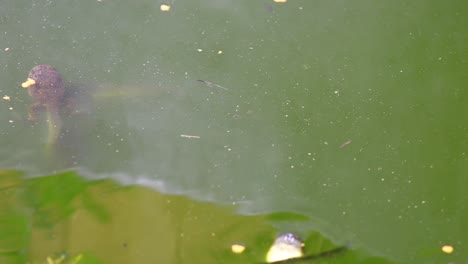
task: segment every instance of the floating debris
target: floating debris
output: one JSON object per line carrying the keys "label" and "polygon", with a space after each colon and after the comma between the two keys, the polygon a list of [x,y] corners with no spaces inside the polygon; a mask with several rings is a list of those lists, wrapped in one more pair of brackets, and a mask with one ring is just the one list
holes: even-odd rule
{"label": "floating debris", "polygon": [[344,148],[345,147],[351,143],[351,140],[349,140],[340,145],[340,148]]}
{"label": "floating debris", "polygon": [[244,252],[245,250],[245,246],[240,244],[234,244],[232,245],[231,246],[231,250],[233,253],[240,254]]}
{"label": "floating debris", "polygon": [[164,12],[166,12],[170,10],[171,6],[166,4],[162,4],[160,7],[160,10]]}
{"label": "floating debris", "polygon": [[11,100],[10,96],[6,95],[1,98],[6,101],[10,101]]}
{"label": "floating debris", "polygon": [[187,135],[181,134],[180,137],[194,139],[200,139],[200,136],[192,135]]}
{"label": "floating debris", "polygon": [[286,0],[273,0],[274,2],[279,3],[284,3],[288,1]]}
{"label": "floating debris", "polygon": [[65,256],[61,255],[63,256],[58,257],[60,258],[54,259],[50,257],[47,257],[47,263],[50,264],[59,264],[63,263],[64,259],[65,261]]}
{"label": "floating debris", "polygon": [[291,233],[287,233],[279,236],[275,239],[275,241],[268,251],[266,258],[267,263],[280,262],[289,259],[302,257],[304,255],[303,248],[304,244],[299,237]]}
{"label": "floating debris", "polygon": [[296,263],[292,261],[302,262],[308,260],[310,261],[332,256],[338,254],[343,253],[347,250],[349,246],[349,242],[344,246],[339,247],[313,255],[304,255],[303,249],[305,245],[299,237],[294,234],[290,233],[286,233],[277,237],[275,241],[267,253],[266,260],[263,264],[270,263],[281,264],[292,263]]}
{"label": "floating debris", "polygon": [[454,251],[454,247],[450,245],[445,245],[441,247],[442,252],[446,253],[447,254],[452,254]]}
{"label": "floating debris", "polygon": [[47,257],[47,264],[66,264],[64,263],[71,264],[78,264],[83,257],[83,254],[80,254],[76,256],[72,259],[70,259],[70,257],[65,254],[63,254],[58,257],[59,258],[54,258],[50,256]]}
{"label": "floating debris", "polygon": [[230,90],[222,86],[208,81],[202,80],[195,80],[203,83],[207,86],[210,87],[215,87],[226,90]]}
{"label": "floating debris", "polygon": [[36,81],[30,78],[29,78],[24,82],[23,82],[21,86],[24,88],[28,88],[36,83]]}

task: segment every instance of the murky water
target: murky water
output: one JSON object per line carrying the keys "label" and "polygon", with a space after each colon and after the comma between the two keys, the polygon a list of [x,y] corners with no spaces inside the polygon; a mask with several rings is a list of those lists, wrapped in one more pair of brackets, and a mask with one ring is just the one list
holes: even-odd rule
{"label": "murky water", "polygon": [[[41,176],[72,169],[89,179],[110,179],[127,184],[142,184],[168,195],[177,194],[223,206],[234,206],[241,215],[260,215],[276,212],[298,213],[314,220],[304,228],[321,232],[326,237],[338,243],[349,241],[372,255],[403,263],[454,262],[465,259],[463,229],[465,216],[463,186],[467,184],[466,170],[467,122],[460,117],[466,110],[466,26],[465,3],[457,0],[451,4],[432,2],[351,3],[346,1],[292,1],[282,4],[266,1],[172,1],[170,12],[162,12],[158,1],[103,1],[3,1],[0,5],[0,60],[1,96],[10,96],[0,102],[0,168],[24,171],[26,177]],[[63,136],[55,147],[46,146],[47,128],[45,116],[36,124],[27,123],[27,111],[31,99],[20,85],[34,65],[44,63],[55,66],[70,86],[85,91],[77,106],[78,113],[63,115]],[[443,244],[453,245],[456,251],[450,256],[439,250]],[[295,229],[296,223],[280,224],[280,230]],[[135,202],[145,209],[151,203]]]}

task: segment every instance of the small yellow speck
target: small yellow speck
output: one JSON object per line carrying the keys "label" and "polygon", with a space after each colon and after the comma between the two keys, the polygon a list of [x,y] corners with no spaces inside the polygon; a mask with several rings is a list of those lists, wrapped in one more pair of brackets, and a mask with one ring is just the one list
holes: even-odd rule
{"label": "small yellow speck", "polygon": [[3,50],[5,51],[9,51],[11,49],[8,47]]}
{"label": "small yellow speck", "polygon": [[453,253],[454,249],[453,246],[449,245],[445,245],[441,247],[441,249],[444,253],[449,254]]}
{"label": "small yellow speck", "polygon": [[7,95],[5,95],[5,97],[4,95],[2,99],[6,101],[10,101],[12,99]]}
{"label": "small yellow speck", "polygon": [[231,249],[233,253],[240,254],[244,252],[245,250],[245,246],[240,244],[233,244],[232,246],[231,244]]}
{"label": "small yellow speck", "polygon": [[169,5],[163,4],[160,6],[160,10],[166,12],[170,10],[171,6]]}
{"label": "small yellow speck", "polygon": [[218,54],[222,54],[223,53],[220,49],[218,52]]}
{"label": "small yellow speck", "polygon": [[274,2],[279,3],[284,3],[288,1],[286,0],[273,0]]}

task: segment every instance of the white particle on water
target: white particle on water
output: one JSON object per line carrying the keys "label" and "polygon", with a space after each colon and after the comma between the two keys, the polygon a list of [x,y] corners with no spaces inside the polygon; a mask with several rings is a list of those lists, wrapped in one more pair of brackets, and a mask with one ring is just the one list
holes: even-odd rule
{"label": "white particle on water", "polygon": [[294,167],[294,165],[291,165],[292,170]]}

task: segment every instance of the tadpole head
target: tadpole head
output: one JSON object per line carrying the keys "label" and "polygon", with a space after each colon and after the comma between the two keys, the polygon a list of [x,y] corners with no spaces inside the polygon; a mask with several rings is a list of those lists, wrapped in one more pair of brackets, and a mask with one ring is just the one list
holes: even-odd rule
{"label": "tadpole head", "polygon": [[49,65],[44,64],[33,67],[29,73],[28,78],[25,82],[22,83],[22,87],[27,88],[31,96],[37,101],[43,104],[48,105],[59,104],[64,94],[64,85],[61,76],[55,68]]}

